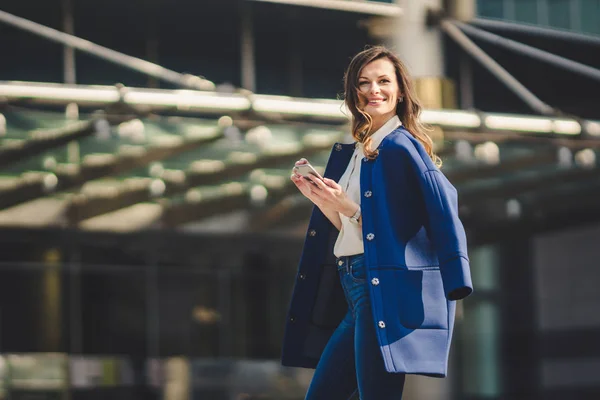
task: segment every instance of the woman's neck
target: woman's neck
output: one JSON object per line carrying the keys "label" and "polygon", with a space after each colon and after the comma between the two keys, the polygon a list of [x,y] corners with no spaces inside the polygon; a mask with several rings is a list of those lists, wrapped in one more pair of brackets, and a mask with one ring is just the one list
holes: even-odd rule
{"label": "woman's neck", "polygon": [[386,121],[382,121],[378,120],[376,121],[374,120],[371,125],[370,134],[372,134],[376,132],[378,130],[384,125]]}
{"label": "woman's neck", "polygon": [[394,114],[390,115],[384,115],[377,119],[373,119],[372,121],[371,128],[369,133],[372,134],[376,132],[378,130],[384,125],[392,118],[396,115]]}

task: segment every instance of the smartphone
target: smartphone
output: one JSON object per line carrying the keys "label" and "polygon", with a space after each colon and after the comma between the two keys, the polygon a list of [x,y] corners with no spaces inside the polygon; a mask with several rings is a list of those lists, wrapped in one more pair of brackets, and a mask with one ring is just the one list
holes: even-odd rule
{"label": "smartphone", "polygon": [[309,178],[315,177],[321,180],[323,180],[323,178],[315,169],[310,163],[305,163],[307,164],[300,164],[295,166],[294,168],[298,173],[304,177],[311,177]]}

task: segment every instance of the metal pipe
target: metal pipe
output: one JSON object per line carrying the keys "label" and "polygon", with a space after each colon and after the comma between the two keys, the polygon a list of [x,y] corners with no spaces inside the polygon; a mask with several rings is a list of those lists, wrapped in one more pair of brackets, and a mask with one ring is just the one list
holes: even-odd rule
{"label": "metal pipe", "polygon": [[548,115],[556,114],[554,108],[545,103],[537,97],[492,58],[466,36],[456,25],[456,23],[446,20],[441,22],[440,26],[446,33],[470,55],[487,69],[528,105],[534,110],[541,114]]}
{"label": "metal pipe", "polygon": [[100,106],[117,102],[137,106],[148,106],[154,109],[175,109],[186,112],[203,111],[201,112],[219,113],[235,111],[248,111],[251,106],[251,101],[245,96],[234,93],[230,94],[202,91],[131,88],[125,88],[119,89],[114,86],[82,85],[67,85],[52,83],[10,82],[0,81],[0,98],[4,98],[9,101],[23,99],[35,104],[50,104],[61,105],[73,102],[85,106]]}
{"label": "metal pipe", "polygon": [[543,37],[568,41],[585,43],[586,44],[600,46],[600,37],[551,28],[525,24],[504,21],[500,21],[481,18],[478,18],[471,21],[472,24],[482,28],[498,30],[508,32],[523,33]]}
{"label": "metal pipe", "polygon": [[[65,45],[63,51],[63,61],[64,59],[63,72],[64,82],[68,84],[76,84],[76,78],[75,55],[75,50],[73,47]],[[74,34],[74,23],[72,1],[70,0],[62,0],[63,24],[63,29],[65,33],[72,35]]]}
{"label": "metal pipe", "polygon": [[[348,113],[341,100],[292,98],[285,96],[261,95],[244,96],[240,94],[231,94],[182,90],[131,88],[117,88],[113,86],[68,85],[51,83],[15,82],[0,81],[0,97],[6,101],[25,101],[29,104],[61,105],[71,103],[75,103],[86,106],[100,107],[118,102],[135,107],[141,106],[148,111],[173,111],[192,114],[216,114],[221,116],[225,113],[249,112],[253,110],[258,113],[273,114],[284,117],[290,117],[295,121],[298,117],[309,118],[312,122],[321,121],[344,123],[348,121]],[[547,118],[538,116],[494,113],[488,114],[465,110],[435,109],[424,109],[420,117],[424,123],[441,127],[446,130],[472,130],[487,129],[497,132],[522,132],[567,135],[579,135],[583,130],[593,136],[600,137],[600,121],[578,120],[571,118]]]}
{"label": "metal pipe", "polygon": [[14,147],[4,146],[0,147],[0,168],[22,160],[26,158],[36,156],[47,150],[75,142],[84,137],[90,136],[96,132],[96,120],[79,121],[65,127],[50,130],[38,131],[34,134],[32,132],[30,139],[26,140],[18,147]]}
{"label": "metal pipe", "polygon": [[286,4],[294,6],[302,6],[349,12],[353,12],[362,14],[383,16],[386,17],[396,17],[402,15],[404,11],[404,9],[397,5],[383,2],[373,1],[358,1],[336,0],[253,0],[256,1],[280,4]]}
{"label": "metal pipe", "polygon": [[538,59],[578,74],[600,81],[600,70],[549,52],[509,39],[500,36],[460,22],[454,22],[454,24],[467,33],[480,39],[532,58]]}
{"label": "metal pipe", "polygon": [[255,52],[254,31],[254,18],[252,9],[248,3],[244,3],[242,6],[241,25],[241,79],[243,88],[252,92],[256,92]]}
{"label": "metal pipe", "polygon": [[215,86],[213,82],[200,77],[187,74],[182,74],[165,68],[159,65],[134,57],[127,55],[80,38],[45,26],[11,14],[0,10],[0,21],[12,26],[76,49],[100,58],[131,69],[186,88],[201,90],[214,90]]}

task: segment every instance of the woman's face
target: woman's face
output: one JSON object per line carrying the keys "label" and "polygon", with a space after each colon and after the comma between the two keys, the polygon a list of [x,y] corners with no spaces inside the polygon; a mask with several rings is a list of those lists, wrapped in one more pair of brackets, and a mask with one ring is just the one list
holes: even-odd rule
{"label": "woman's face", "polygon": [[399,96],[401,95],[394,66],[390,60],[386,58],[382,58],[371,62],[365,66],[359,74],[358,83],[358,92],[359,102],[358,107],[372,117],[374,122],[381,121],[385,122],[395,114]]}

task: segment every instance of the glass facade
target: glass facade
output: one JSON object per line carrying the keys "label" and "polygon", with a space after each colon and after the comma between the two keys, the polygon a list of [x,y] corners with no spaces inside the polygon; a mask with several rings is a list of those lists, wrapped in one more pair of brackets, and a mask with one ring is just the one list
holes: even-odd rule
{"label": "glass facade", "polygon": [[477,12],[480,17],[522,22],[592,34],[600,34],[600,0],[477,0]]}
{"label": "glass facade", "polygon": [[472,250],[470,254],[473,284],[477,291],[476,295],[470,301],[462,303],[464,310],[464,317],[463,324],[460,328],[461,357],[463,367],[462,386],[464,394],[475,398],[479,397],[496,398],[501,394],[500,367],[500,308],[496,296],[499,289],[500,258],[498,246],[486,245]]}

